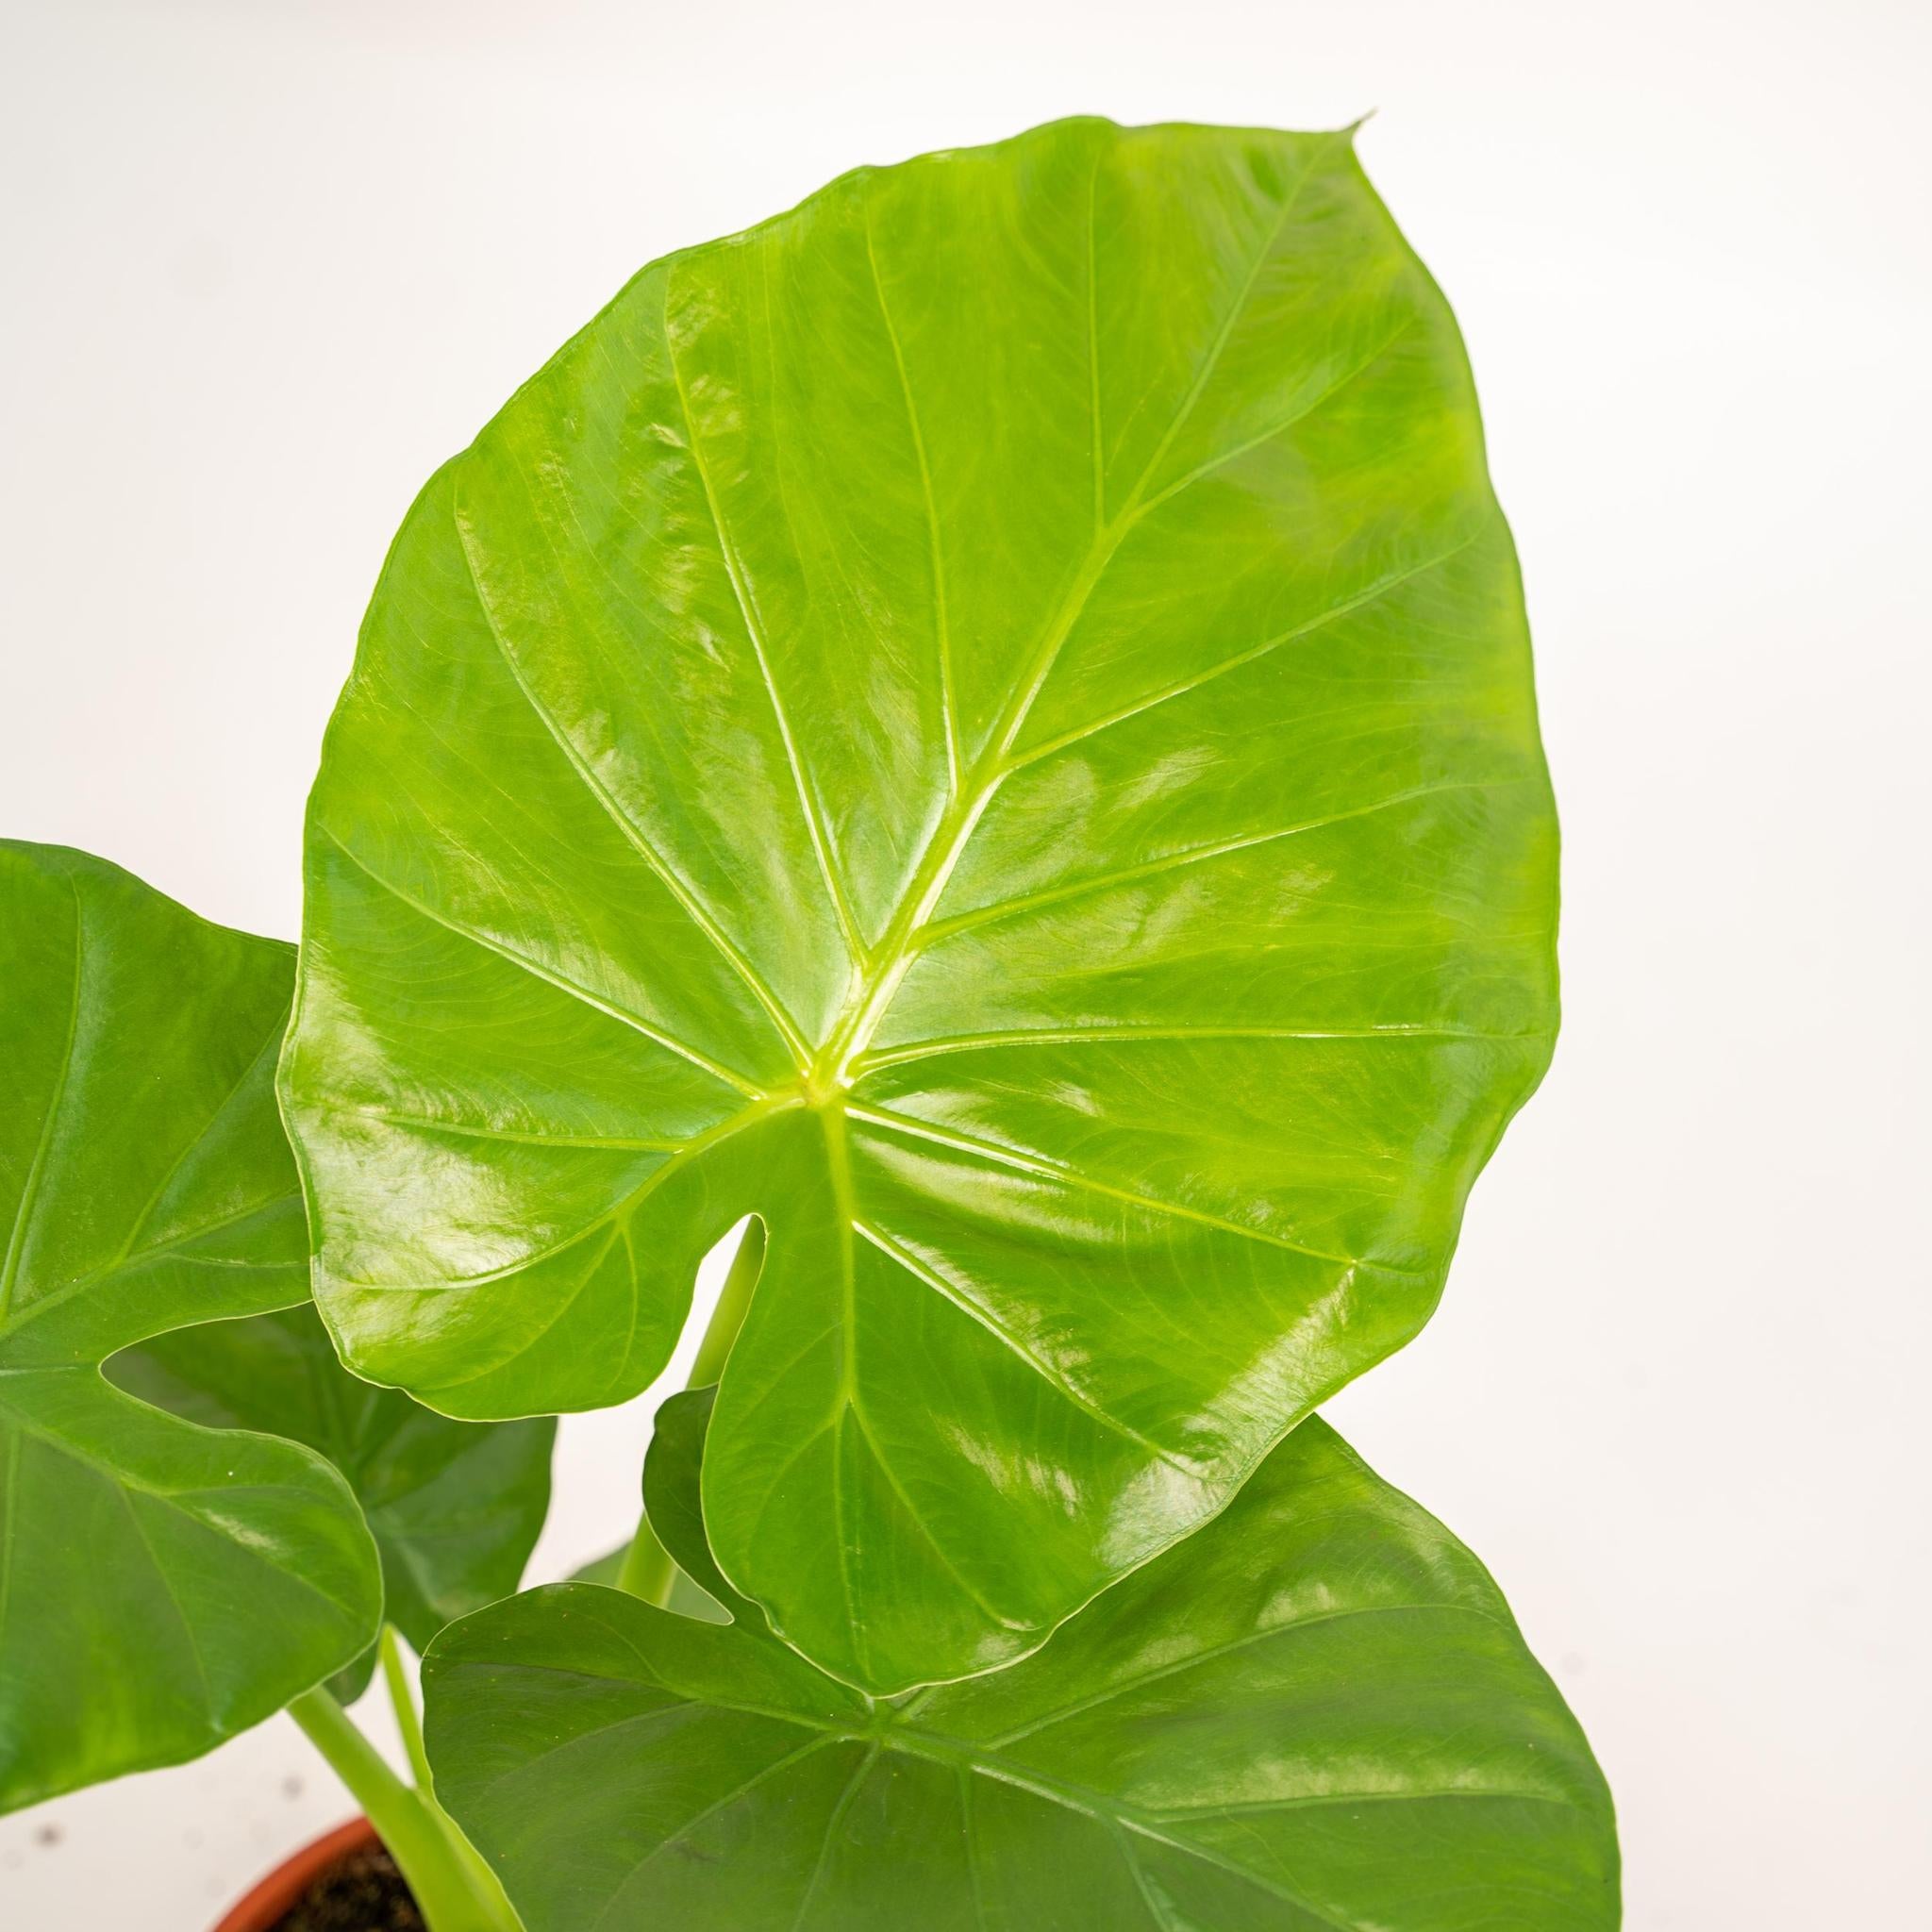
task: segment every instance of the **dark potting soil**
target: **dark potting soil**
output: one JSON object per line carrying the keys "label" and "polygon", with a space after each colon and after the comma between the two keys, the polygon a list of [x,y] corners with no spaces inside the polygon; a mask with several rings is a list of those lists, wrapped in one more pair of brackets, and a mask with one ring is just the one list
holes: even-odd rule
{"label": "dark potting soil", "polygon": [[322,1874],[291,1910],[275,1923],[273,1932],[425,1932],[425,1923],[408,1889],[387,1851],[377,1847],[355,1853]]}

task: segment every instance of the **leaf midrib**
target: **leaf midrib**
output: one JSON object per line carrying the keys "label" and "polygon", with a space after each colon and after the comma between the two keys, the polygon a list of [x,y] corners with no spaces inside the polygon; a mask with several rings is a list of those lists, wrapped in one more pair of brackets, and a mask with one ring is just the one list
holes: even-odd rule
{"label": "leaf midrib", "polygon": [[[913,939],[927,924],[991,797],[1013,767],[1008,756],[1068,638],[1126,536],[1139,520],[1147,486],[1207,387],[1259,276],[1321,157],[1319,144],[1282,206],[1173,418],[1116,516],[1097,529],[1087,555],[1032,654],[1025,676],[1015,686],[930,838],[880,943],[864,964],[861,984],[807,1074],[808,1085],[850,1087],[852,1065],[866,1050],[919,950]],[[1104,448],[1102,425],[1096,414],[1091,429],[1097,446]]]}

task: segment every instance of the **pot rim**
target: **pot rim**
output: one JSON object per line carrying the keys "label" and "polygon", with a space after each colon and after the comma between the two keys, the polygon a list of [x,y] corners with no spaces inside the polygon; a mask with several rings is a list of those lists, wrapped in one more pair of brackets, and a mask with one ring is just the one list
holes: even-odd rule
{"label": "pot rim", "polygon": [[289,1911],[322,1874],[351,1855],[379,1843],[378,1836],[367,1817],[358,1817],[340,1825],[299,1850],[263,1877],[214,1927],[214,1932],[271,1932],[277,1921]]}

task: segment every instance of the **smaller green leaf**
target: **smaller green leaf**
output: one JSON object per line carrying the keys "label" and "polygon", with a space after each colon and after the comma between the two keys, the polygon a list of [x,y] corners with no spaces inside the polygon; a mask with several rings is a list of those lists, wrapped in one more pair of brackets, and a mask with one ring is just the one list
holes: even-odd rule
{"label": "smaller green leaf", "polygon": [[308,1228],[271,1082],[291,993],[293,949],[206,923],[113,865],[67,849],[0,841],[0,1811],[120,1774],[190,1758],[259,1721],[355,1657],[375,1636],[382,1604],[377,1555],[355,1500],[338,1471],[303,1445],[231,1429],[213,1431],[163,1413],[105,1382],[101,1363],[127,1346],[183,1325],[288,1307],[308,1297]]}
{"label": "smaller green leaf", "polygon": [[[443,1632],[426,1658],[428,1740],[440,1797],[500,1874],[530,1931],[902,1932],[1607,1932],[1618,1923],[1618,1859],[1610,1799],[1583,1739],[1478,1561],[1437,1523],[1377,1479],[1323,1423],[1307,1421],[1278,1448],[1220,1519],[1107,1591],[1029,1660],[981,1677],[876,1701],[823,1674],[779,1641],[742,1597],[733,1628],[707,1628],[611,1591],[566,1584],[508,1600]],[[667,1404],[645,1474],[654,1524],[677,1560],[715,1584],[696,1509],[698,1461],[710,1392]]]}
{"label": "smaller green leaf", "polygon": [[[254,1429],[300,1441],[326,1457],[346,1477],[363,1509],[381,1554],[388,1618],[420,1653],[446,1624],[516,1591],[548,1508],[554,1418],[478,1425],[445,1419],[399,1392],[369,1385],[343,1369],[312,1305],[244,1320],[204,1324],[160,1337],[115,1358],[107,1371],[113,1383],[160,1408],[208,1427]],[[335,1690],[346,1699],[361,1692],[373,1660],[365,1657]]]}

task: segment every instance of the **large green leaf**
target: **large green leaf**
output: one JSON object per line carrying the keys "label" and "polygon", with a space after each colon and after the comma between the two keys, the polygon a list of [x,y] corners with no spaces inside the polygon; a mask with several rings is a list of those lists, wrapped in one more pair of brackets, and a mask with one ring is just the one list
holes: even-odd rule
{"label": "large green leaf", "polygon": [[357,1497],[381,1553],[387,1616],[420,1653],[444,1624],[516,1590],[548,1508],[554,1418],[534,1419],[491,1425],[451,1421],[400,1394],[359,1380],[343,1370],[314,1309],[307,1306],[241,1321],[209,1324],[158,1338],[115,1358],[107,1371],[112,1382],[159,1407],[209,1427],[255,1429],[292,1439],[321,1452],[344,1474]]}
{"label": "large green leaf", "polygon": [[259,1720],[358,1655],[373,1640],[382,1607],[376,1554],[351,1492],[335,1470],[307,1448],[263,1436],[192,1426],[108,1386],[98,1366],[121,1347],[183,1324],[284,1307],[307,1295],[308,1234],[276,1110],[272,1074],[291,997],[292,949],[207,924],[113,866],[69,850],[0,841],[0,1224],[8,1230],[0,1274],[0,1810],[134,1769],[189,1758]]}
{"label": "large green leaf", "polygon": [[1487,481],[1474,396],[1453,318],[1360,174],[1348,138],[1087,123],[844,178],[777,222],[650,267],[425,490],[394,545],[327,741],[308,832],[305,960],[284,1089],[319,1230],[318,1302],[354,1366],[457,1415],[504,1415],[621,1401],[665,1362],[703,1250],[747,1210],[770,1224],[767,1269],[724,1380],[706,1498],[720,1562],[802,1649],[850,1681],[881,1690],[993,1666],[1213,1511],[1310,1406],[1415,1332],[1438,1297],[1469,1183],[1546,1062],[1554,1022],[1555,841],[1513,549]]}
{"label": "large green leaf", "polygon": [[[1222,1518],[1102,1596],[1033,1657],[1004,1672],[878,1704],[819,1673],[771,1637],[742,1599],[737,1628],[703,1626],[585,1585],[532,1591],[450,1628],[426,1665],[429,1746],[441,1797],[501,1875],[531,1932],[686,1927],[686,1932],[1595,1932],[1618,1924],[1618,1862],[1609,1796],[1581,1736],[1478,1562],[1439,1524],[1376,1479],[1324,1424],[1307,1421],[1274,1453]],[[700,1574],[692,1466],[683,1521],[662,1508],[653,1469],[653,1517],[678,1559]]]}

